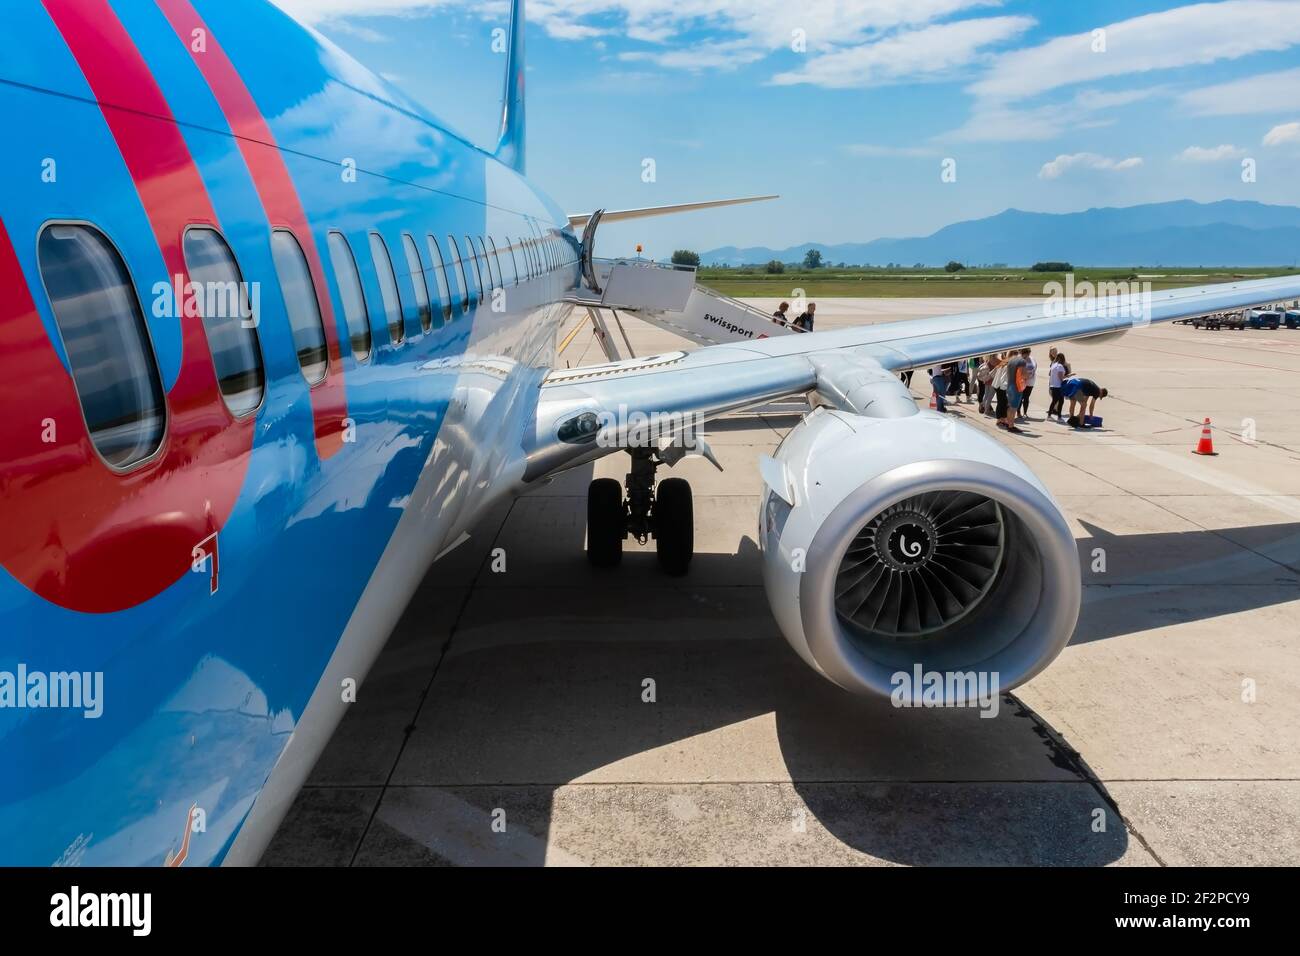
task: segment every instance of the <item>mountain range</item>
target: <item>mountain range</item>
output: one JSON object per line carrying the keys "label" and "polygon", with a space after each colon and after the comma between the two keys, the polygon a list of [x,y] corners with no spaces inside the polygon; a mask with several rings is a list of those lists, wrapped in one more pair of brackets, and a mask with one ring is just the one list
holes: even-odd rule
{"label": "mountain range", "polygon": [[878,239],[862,243],[826,244],[811,242],[782,249],[727,246],[700,254],[704,265],[745,265],[771,261],[801,262],[809,249],[820,249],[824,263],[883,266],[888,264],[938,266],[954,260],[969,266],[998,265],[1025,267],[1041,261],[1065,261],[1077,266],[1145,266],[1188,267],[1211,266],[1288,266],[1300,261],[1300,208],[1234,200],[1205,203],[1185,200],[1118,208],[1096,208],[1068,214],[1039,213],[1010,209],[993,216],[949,225],[927,237]]}

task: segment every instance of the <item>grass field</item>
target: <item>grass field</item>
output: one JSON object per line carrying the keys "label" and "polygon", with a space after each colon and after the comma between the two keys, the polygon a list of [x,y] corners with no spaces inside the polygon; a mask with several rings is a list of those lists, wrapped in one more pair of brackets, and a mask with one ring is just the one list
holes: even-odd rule
{"label": "grass field", "polygon": [[[840,268],[825,267],[817,270],[790,270],[780,274],[766,274],[759,268],[705,268],[698,270],[698,282],[721,293],[738,298],[779,298],[795,296],[794,289],[802,289],[805,297],[869,297],[892,298],[923,297],[1031,297],[1048,295],[1048,283],[1066,284],[1065,274],[1002,269],[971,269],[953,275],[939,270]],[[1077,270],[1074,274],[1076,289],[1081,283],[1150,282],[1152,291],[1230,281],[1242,278],[1260,278],[1290,274],[1291,269],[1229,268],[1173,269],[1157,268],[1101,268]]]}

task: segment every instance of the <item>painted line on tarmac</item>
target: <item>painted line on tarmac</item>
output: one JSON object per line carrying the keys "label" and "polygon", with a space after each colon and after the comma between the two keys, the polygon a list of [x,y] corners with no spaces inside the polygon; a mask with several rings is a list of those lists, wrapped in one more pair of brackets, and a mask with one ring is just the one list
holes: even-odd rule
{"label": "painted line on tarmac", "polygon": [[588,866],[584,860],[528,832],[517,823],[508,822],[505,832],[493,832],[493,816],[482,808],[475,806],[443,788],[414,788],[386,789],[375,819],[425,847],[440,857],[462,866]]}
{"label": "painted line on tarmac", "polygon": [[1103,437],[1098,437],[1097,442],[1124,452],[1130,455],[1235,495],[1249,497],[1256,502],[1300,521],[1300,498],[1279,494],[1276,490],[1231,476],[1222,475],[1194,458],[1186,457],[1148,446],[1130,443],[1126,440]]}

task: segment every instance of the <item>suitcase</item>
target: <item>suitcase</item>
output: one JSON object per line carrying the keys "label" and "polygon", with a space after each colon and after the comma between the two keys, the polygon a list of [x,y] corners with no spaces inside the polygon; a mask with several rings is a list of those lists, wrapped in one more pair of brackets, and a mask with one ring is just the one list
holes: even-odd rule
{"label": "suitcase", "polygon": [[1098,416],[1084,416],[1084,423],[1085,427],[1100,428],[1103,422],[1102,418]]}
{"label": "suitcase", "polygon": [[1082,427],[1082,423],[1079,416],[1075,415],[1069,417],[1067,421],[1068,426],[1074,428]]}

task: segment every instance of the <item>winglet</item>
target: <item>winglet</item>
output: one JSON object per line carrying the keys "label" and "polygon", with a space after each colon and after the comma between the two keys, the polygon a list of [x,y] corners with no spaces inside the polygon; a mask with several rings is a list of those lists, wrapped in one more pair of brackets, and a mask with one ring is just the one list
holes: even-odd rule
{"label": "winglet", "polygon": [[512,0],[500,133],[495,154],[500,161],[510,166],[522,175],[525,171],[525,134],[526,122],[525,93],[524,0]]}

